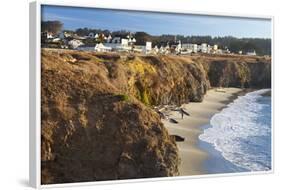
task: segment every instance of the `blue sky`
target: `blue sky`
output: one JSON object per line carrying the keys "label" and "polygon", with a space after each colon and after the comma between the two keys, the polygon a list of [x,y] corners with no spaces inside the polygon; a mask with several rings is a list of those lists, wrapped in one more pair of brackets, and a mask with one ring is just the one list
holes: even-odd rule
{"label": "blue sky", "polygon": [[53,6],[48,6],[46,5],[42,7],[42,20],[46,21],[49,20],[58,20],[64,23],[64,29],[69,29],[74,30],[78,28],[83,28],[85,27],[99,29],[107,29],[111,31],[118,30],[128,30],[132,32],[143,31],[153,35],[169,34],[192,35],[201,35],[222,36],[246,37],[271,38],[271,21],[264,19],[254,19],[230,17],[208,16],[199,15],[177,14],[158,13],[148,12],[127,11],[100,9],[71,7]]}

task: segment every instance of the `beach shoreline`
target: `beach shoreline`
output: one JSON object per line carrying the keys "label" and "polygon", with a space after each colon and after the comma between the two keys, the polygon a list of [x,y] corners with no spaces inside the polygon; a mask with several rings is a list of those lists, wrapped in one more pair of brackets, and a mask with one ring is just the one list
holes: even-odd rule
{"label": "beach shoreline", "polygon": [[[198,141],[199,143],[199,135],[203,133],[203,129],[202,126],[208,125],[212,116],[220,111],[224,108],[230,103],[234,101],[238,96],[242,96],[254,89],[230,88],[214,88],[209,90],[208,90],[202,102],[191,102],[187,104],[182,105],[181,107],[188,112],[189,116],[185,115],[183,116],[177,111],[166,110],[163,114],[168,115],[168,119],[163,119],[162,121],[167,129],[171,135],[175,135],[185,139],[182,141],[177,143],[181,160],[181,163],[179,167],[180,176],[209,174],[203,163],[208,159],[208,153],[199,147]],[[169,121],[169,119],[174,119],[179,123],[174,123]]]}

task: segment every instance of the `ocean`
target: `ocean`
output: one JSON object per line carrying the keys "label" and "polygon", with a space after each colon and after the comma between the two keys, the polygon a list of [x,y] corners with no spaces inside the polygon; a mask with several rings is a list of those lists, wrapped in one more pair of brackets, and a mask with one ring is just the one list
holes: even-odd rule
{"label": "ocean", "polygon": [[209,153],[209,157],[204,164],[204,166],[208,173],[222,173],[252,171],[267,171],[271,169],[271,96],[264,96],[262,95],[270,89],[263,89],[261,90],[255,91],[248,93],[244,96],[240,96],[220,112],[214,115],[211,119],[209,125],[203,127],[203,132],[199,137],[199,147]]}

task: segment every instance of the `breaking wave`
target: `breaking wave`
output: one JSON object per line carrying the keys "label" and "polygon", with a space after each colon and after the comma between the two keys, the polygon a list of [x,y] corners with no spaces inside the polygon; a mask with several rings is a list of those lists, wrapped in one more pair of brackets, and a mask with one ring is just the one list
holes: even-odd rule
{"label": "breaking wave", "polygon": [[244,96],[238,97],[233,103],[229,104],[227,108],[223,109],[220,113],[216,114],[211,118],[210,123],[211,127],[207,128],[199,137],[200,140],[210,143],[221,153],[223,157],[237,166],[250,171],[265,171],[271,169],[271,96],[261,96],[266,92],[270,90],[266,89],[260,90],[248,93]]}

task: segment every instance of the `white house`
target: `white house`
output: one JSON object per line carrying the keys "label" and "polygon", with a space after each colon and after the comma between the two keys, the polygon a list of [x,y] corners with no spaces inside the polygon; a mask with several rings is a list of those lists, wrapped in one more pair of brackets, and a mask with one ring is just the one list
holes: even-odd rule
{"label": "white house", "polygon": [[207,45],[207,52],[208,54],[211,53],[211,52],[213,48],[211,45]]}
{"label": "white house", "polygon": [[196,44],[187,43],[185,44],[180,45],[182,46],[182,51],[184,52],[193,53],[191,52],[196,53],[197,53],[198,49],[198,45]]}
{"label": "white house", "polygon": [[129,38],[128,41],[129,45],[133,45],[136,41],[136,39],[134,38]]}
{"label": "white house", "polygon": [[[132,49],[132,44],[129,43],[129,39],[123,38],[122,39],[119,37],[115,37],[111,40],[110,40],[113,37],[109,36],[107,39],[110,39],[108,40],[107,41],[107,43],[105,43],[105,47],[106,46],[111,48],[111,50],[121,51],[125,51],[127,52],[132,50],[133,48]],[[111,43],[109,42],[111,41]],[[136,51],[138,51],[137,49]]]}
{"label": "white house", "polygon": [[181,52],[182,48],[182,46],[181,41],[179,41],[175,49],[176,52],[179,53]]}
{"label": "white house", "polygon": [[164,54],[168,54],[170,52],[170,48],[168,44],[164,47],[165,46],[161,46],[161,48],[160,46],[159,53]]}
{"label": "white house", "polygon": [[48,32],[47,33],[46,35],[47,39],[52,39],[53,37],[52,33]]}
{"label": "white house", "polygon": [[192,49],[193,53],[197,53],[198,51],[198,45],[197,44],[193,44]]}
{"label": "white house", "polygon": [[52,33],[50,32],[42,32],[41,35],[43,39],[53,39],[54,37]]}
{"label": "white house", "polygon": [[155,46],[152,51],[152,53],[157,54],[159,52],[159,48],[156,46]]}
{"label": "white house", "polygon": [[121,45],[124,46],[128,46],[129,42],[129,40],[127,39],[123,39],[122,37],[121,41]]}
{"label": "white house", "polygon": [[106,47],[110,47],[112,51],[125,51],[127,52],[132,50],[132,46],[124,45],[123,45],[120,43],[106,43],[104,44]]}
{"label": "white house", "polygon": [[111,42],[112,43],[121,43],[121,38],[119,37],[114,37]]}
{"label": "white house", "polygon": [[201,52],[203,53],[207,53],[208,51],[208,45],[206,43],[202,43],[200,47]]}
{"label": "white house", "polygon": [[255,50],[251,51],[250,51],[246,53],[246,55],[255,56],[256,56],[256,54]]}
{"label": "white house", "polygon": [[164,54],[168,54],[170,52],[170,48],[168,43],[165,47],[161,46],[159,50],[159,53]]}
{"label": "white house", "polygon": [[[158,53],[158,48],[156,45],[153,50],[152,46],[152,42],[146,42],[146,43],[145,47],[144,45],[135,45],[133,49],[131,49],[135,52],[144,53],[146,54],[151,53]],[[130,47],[132,46],[127,46]]]}
{"label": "white house", "polygon": [[219,49],[217,44],[213,44],[215,45],[211,46],[210,51],[210,53],[217,54],[219,53]]}
{"label": "white house", "polygon": [[76,39],[74,39],[70,41],[69,40],[68,44],[71,48],[76,49],[80,46],[84,45],[85,44],[81,41]]}
{"label": "white house", "polygon": [[[183,54],[192,54],[190,53],[194,52],[194,45],[196,45],[196,49],[197,48],[197,44],[195,44],[188,43],[186,44],[181,44],[181,49],[180,53]],[[197,49],[196,50],[197,53]]]}
{"label": "white house", "polygon": [[94,47],[95,51],[100,52],[108,52],[112,50],[112,48],[107,46],[105,46],[101,43],[97,44],[96,43],[95,49]]}
{"label": "white house", "polygon": [[215,44],[213,47],[213,50],[216,50],[214,51],[218,50],[218,45]]}
{"label": "white house", "polygon": [[108,36],[106,41],[108,42],[106,43],[110,43],[112,39],[111,35]]}
{"label": "white house", "polygon": [[165,50],[163,46],[160,47],[158,52],[162,54],[164,54]]}
{"label": "white house", "polygon": [[146,42],[145,51],[145,53],[150,53],[152,49],[152,42]]}
{"label": "white house", "polygon": [[61,40],[65,39],[66,38],[71,36],[72,35],[66,32],[60,32],[58,36]]}

